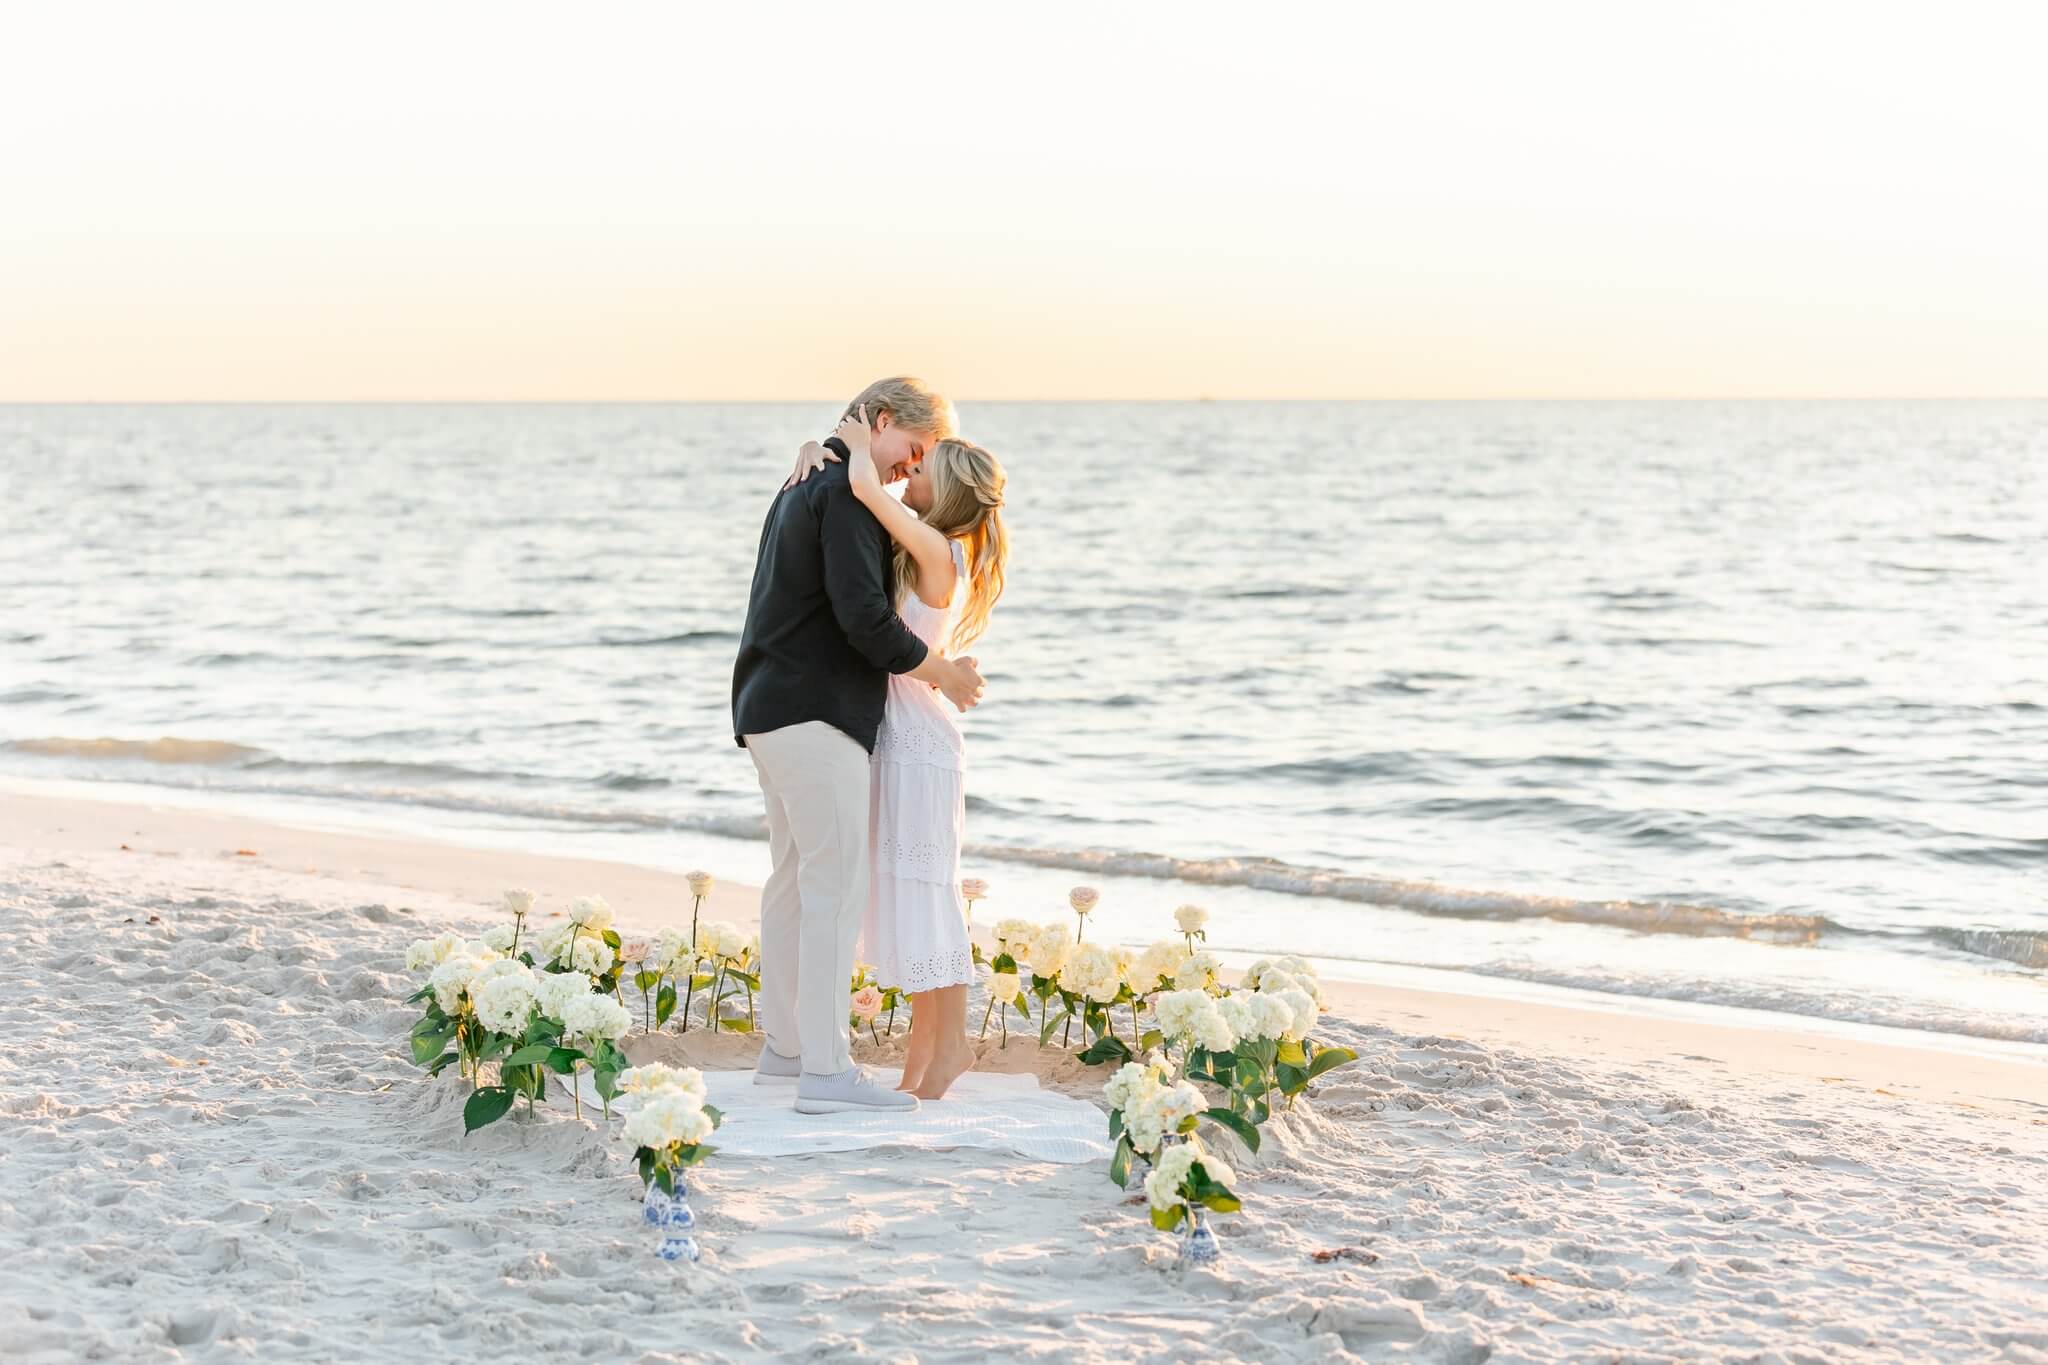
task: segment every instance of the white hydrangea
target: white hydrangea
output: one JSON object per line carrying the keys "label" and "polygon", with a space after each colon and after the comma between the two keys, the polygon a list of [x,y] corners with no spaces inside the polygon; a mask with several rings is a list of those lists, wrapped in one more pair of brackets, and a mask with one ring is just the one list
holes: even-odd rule
{"label": "white hydrangea", "polygon": [[1060,984],[1063,989],[1096,1003],[1107,1003],[1115,999],[1121,987],[1114,956],[1106,947],[1096,944],[1084,944],[1073,950],[1060,972]]}
{"label": "white hydrangea", "polygon": [[999,920],[991,931],[998,943],[1020,952],[1030,942],[1037,931],[1036,926],[1028,920],[1013,917]]}
{"label": "white hydrangea", "polygon": [[1105,1098],[1112,1110],[1128,1110],[1133,1102],[1159,1086],[1161,1074],[1159,1066],[1134,1062],[1126,1063],[1115,1072],[1104,1087]]}
{"label": "white hydrangea", "polygon": [[1275,967],[1275,962],[1270,959],[1259,959],[1246,969],[1242,978],[1242,984],[1246,990],[1257,990],[1260,986],[1264,974]]}
{"label": "white hydrangea", "polygon": [[1205,951],[1188,955],[1175,971],[1174,981],[1177,990],[1208,990],[1216,984],[1220,963],[1216,957]]}
{"label": "white hydrangea", "polygon": [[615,954],[610,945],[601,939],[582,934],[574,940],[568,959],[564,964],[576,971],[588,973],[594,976],[604,974],[615,962]]}
{"label": "white hydrangea", "polygon": [[487,927],[480,936],[483,943],[492,950],[502,953],[509,952],[512,946],[516,931],[513,924],[499,923]]}
{"label": "white hydrangea", "polygon": [[631,1013],[611,996],[593,993],[568,1000],[564,1006],[561,1019],[565,1038],[614,1040],[624,1035],[630,1026]]}
{"label": "white hydrangea", "polygon": [[1204,1017],[1216,1015],[1216,1001],[1201,990],[1176,990],[1163,993],[1155,999],[1153,1009],[1161,1032],[1169,1040],[1195,1038],[1202,1032]]}
{"label": "white hydrangea", "polygon": [[1189,1174],[1195,1159],[1195,1150],[1190,1144],[1178,1144],[1161,1153],[1144,1180],[1144,1191],[1151,1208],[1164,1211],[1184,1202],[1181,1189]]}
{"label": "white hydrangea", "polygon": [[1300,989],[1306,990],[1320,1008],[1326,1003],[1317,972],[1307,960],[1298,956],[1286,956],[1275,960],[1274,966],[1292,976]]}
{"label": "white hydrangea", "polygon": [[704,1112],[701,1097],[681,1088],[665,1087],[644,1092],[636,1101],[624,1124],[624,1135],[634,1146],[661,1150],[678,1143],[695,1145],[709,1138],[713,1130],[712,1120]]}
{"label": "white hydrangea", "polygon": [[1271,993],[1260,991],[1260,995],[1277,1000],[1290,1011],[1290,1021],[1283,1031],[1283,1036],[1287,1041],[1299,1042],[1308,1037],[1316,1022],[1319,1014],[1315,1001],[1307,992],[1297,989],[1289,989]]}
{"label": "white hydrangea", "polygon": [[1262,975],[1257,989],[1263,992],[1276,994],[1286,990],[1303,989],[1300,980],[1276,964]]}
{"label": "white hydrangea", "polygon": [[1293,1023],[1294,1013],[1292,1008],[1275,996],[1263,993],[1256,993],[1243,997],[1245,1024],[1239,1036],[1255,1040],[1273,1040],[1282,1038]]}
{"label": "white hydrangea", "polygon": [[695,1068],[677,1068],[661,1063],[649,1063],[620,1073],[617,1079],[617,1089],[623,1093],[633,1093],[677,1090],[694,1096],[701,1103],[707,1091],[701,1072]]}
{"label": "white hydrangea", "polygon": [[1041,927],[1032,936],[1027,951],[1029,964],[1034,975],[1050,979],[1057,977],[1074,951],[1072,936],[1065,925],[1055,924]]}
{"label": "white hydrangea", "polygon": [[595,983],[591,977],[579,972],[539,973],[536,989],[536,999],[543,1013],[556,1022],[564,1022],[563,1013],[569,1002],[593,993]]}
{"label": "white hydrangea", "polygon": [[567,906],[566,915],[569,922],[586,930],[601,933],[613,925],[614,913],[601,896],[578,897]]}
{"label": "white hydrangea", "polygon": [[1158,1149],[1164,1136],[1177,1132],[1187,1120],[1201,1113],[1207,1105],[1201,1094],[1191,1083],[1179,1082],[1171,1085],[1161,1084],[1133,1095],[1125,1111],[1125,1120],[1133,1148],[1140,1153],[1150,1153]]}
{"label": "white hydrangea", "polygon": [[431,939],[416,940],[408,949],[406,959],[407,969],[416,971],[430,968],[445,962],[452,956],[463,953],[468,946],[461,934],[450,931]]}
{"label": "white hydrangea", "polygon": [[1182,962],[1190,955],[1183,941],[1162,940],[1149,945],[1138,957],[1132,973],[1132,984],[1135,992],[1148,995],[1160,989],[1161,981],[1173,978]]}
{"label": "white hydrangea", "polygon": [[1250,1022],[1244,996],[1231,995],[1215,1000],[1218,1016],[1237,1038],[1251,1036]]}
{"label": "white hydrangea", "polygon": [[1237,1040],[1237,1033],[1211,1001],[1211,1008],[1197,1016],[1194,1040],[1198,1046],[1212,1052],[1224,1052],[1234,1047]]}
{"label": "white hydrangea", "polygon": [[462,995],[469,990],[473,978],[486,964],[481,956],[464,954],[448,957],[433,968],[428,980],[436,1001],[443,1013],[453,1015],[458,1011]]}
{"label": "white hydrangea", "polygon": [[[537,982],[533,973],[521,963],[500,961],[488,964],[472,986],[472,1002],[479,1019],[487,1029],[497,1033],[515,1035],[523,1033],[535,1007]],[[511,970],[493,971],[502,967]]]}

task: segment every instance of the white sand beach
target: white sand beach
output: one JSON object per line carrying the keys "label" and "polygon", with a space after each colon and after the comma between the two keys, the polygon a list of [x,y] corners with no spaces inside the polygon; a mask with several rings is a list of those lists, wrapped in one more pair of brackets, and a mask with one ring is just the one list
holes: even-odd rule
{"label": "white sand beach", "polygon": [[[626,925],[652,927],[688,913],[681,877],[642,868],[266,823],[232,815],[54,796],[15,786],[0,801],[0,1265],[0,1342],[22,1360],[340,1360],[405,1351],[442,1359],[983,1359],[2048,1361],[2048,1057],[1808,1033],[1330,982],[1333,1010],[1317,1033],[1360,1053],[1273,1124],[1257,1158],[1232,1149],[1246,1211],[1217,1220],[1225,1259],[1190,1272],[1098,1164],[1043,1165],[983,1150],[711,1159],[695,1181],[702,1262],[672,1266],[651,1257],[626,1144],[561,1106],[463,1136],[456,1073],[429,1080],[407,1057],[405,944],[448,923],[482,925],[503,886],[533,886],[547,909],[584,892],[605,895]],[[1105,1074],[1016,1038],[1002,1051],[990,1037],[984,1062],[1092,1100]],[[755,1043],[694,1035],[656,1045],[706,1067],[748,1065]],[[751,889],[721,881],[713,911],[744,922]],[[895,1052],[863,1042],[858,1058],[886,1063]]]}

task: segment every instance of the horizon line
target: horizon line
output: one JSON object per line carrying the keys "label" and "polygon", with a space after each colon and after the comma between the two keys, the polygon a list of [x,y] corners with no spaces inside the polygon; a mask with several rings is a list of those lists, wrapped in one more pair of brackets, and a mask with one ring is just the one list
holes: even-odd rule
{"label": "horizon line", "polygon": [[[1220,404],[1447,403],[1536,403],[2021,402],[2048,402],[2048,392],[2037,394],[1859,394],[1549,395],[1239,397],[1189,396],[1077,397],[953,397],[955,404]],[[807,405],[843,403],[843,397],[690,397],[490,398],[479,397],[259,398],[0,398],[0,407],[181,406],[559,406]]]}

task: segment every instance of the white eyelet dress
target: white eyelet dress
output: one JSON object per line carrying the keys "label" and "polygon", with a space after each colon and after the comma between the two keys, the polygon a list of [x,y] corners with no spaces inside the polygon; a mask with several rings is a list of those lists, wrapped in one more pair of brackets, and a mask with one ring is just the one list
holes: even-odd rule
{"label": "white eyelet dress", "polygon": [[[965,806],[963,738],[941,695],[928,685],[898,674],[890,677],[884,713],[871,761],[871,896],[863,920],[864,957],[875,965],[879,983],[914,993],[971,982],[975,973],[959,888]],[[943,610],[929,607],[911,592],[899,608],[905,624],[935,650],[944,642],[968,583],[962,548],[957,540],[951,545],[957,576],[952,604]]]}

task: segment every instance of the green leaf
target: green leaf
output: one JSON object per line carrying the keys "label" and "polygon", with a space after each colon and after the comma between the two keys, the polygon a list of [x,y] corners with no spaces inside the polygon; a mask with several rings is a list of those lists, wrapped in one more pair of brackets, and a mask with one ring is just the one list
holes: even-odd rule
{"label": "green leaf", "polygon": [[1046,1019],[1040,1030],[1038,1041],[1041,1048],[1047,1045],[1052,1034],[1065,1021],[1071,1019],[1071,1013],[1053,1014],[1048,1010]]}
{"label": "green leaf", "polygon": [[1204,1111],[1200,1117],[1206,1119],[1231,1132],[1254,1154],[1259,1150],[1260,1136],[1255,1126],[1242,1116],[1226,1109],[1212,1108]]}
{"label": "green leaf", "polygon": [[1119,1136],[1109,1169],[1109,1178],[1121,1188],[1128,1187],[1133,1152],[1128,1136]]}
{"label": "green leaf", "polygon": [[463,1114],[466,1134],[503,1117],[512,1107],[514,1094],[510,1087],[502,1086],[482,1087],[473,1092],[465,1104]]}
{"label": "green leaf", "polygon": [[633,979],[637,989],[644,994],[651,992],[661,979],[660,973],[643,970],[636,973]]}
{"label": "green leaf", "polygon": [[417,1064],[424,1066],[438,1056],[457,1032],[456,1026],[450,1025],[433,1034],[417,1034],[410,1039],[412,1055]]}
{"label": "green leaf", "polygon": [[436,1058],[428,1068],[429,1074],[436,1076],[449,1065],[454,1063],[460,1059],[461,1053],[457,1051],[451,1050]]}
{"label": "green leaf", "polygon": [[706,989],[711,986],[716,978],[716,973],[696,973],[690,979],[691,989],[698,990]]}
{"label": "green leaf", "polygon": [[1021,989],[1013,1004],[1014,1010],[1028,1022],[1032,1016],[1027,1001],[1028,997]]}
{"label": "green leaf", "polygon": [[1161,1231],[1171,1231],[1176,1228],[1185,1216],[1185,1205],[1176,1204],[1167,1210],[1151,1209],[1150,1214],[1153,1225]]}
{"label": "green leaf", "polygon": [[608,1101],[618,1096],[617,1080],[621,1070],[607,1067],[593,1070],[594,1087],[604,1100]]}
{"label": "green leaf", "polygon": [[486,1061],[495,1059],[511,1046],[513,1039],[507,1035],[492,1032],[478,1052],[478,1061]]}
{"label": "green leaf", "polygon": [[757,992],[761,989],[758,976],[734,969],[728,969],[726,975],[728,980],[741,983]]}
{"label": "green leaf", "polygon": [[1312,1080],[1337,1067],[1356,1060],[1358,1056],[1354,1050],[1344,1047],[1332,1046],[1318,1048],[1307,1070],[1307,1079]]}
{"label": "green leaf", "polygon": [[654,1177],[654,1166],[656,1155],[652,1148],[640,1147],[635,1151],[635,1157],[644,1186],[652,1184]]}
{"label": "green leaf", "polygon": [[1079,1055],[1080,1061],[1090,1065],[1097,1065],[1111,1062],[1120,1063],[1130,1060],[1132,1054],[1127,1045],[1113,1034],[1105,1034]]}
{"label": "green leaf", "polygon": [[411,1004],[432,996],[431,982],[420,987],[416,992],[406,998],[403,1003]]}
{"label": "green leaf", "polygon": [[1241,1210],[1241,1202],[1233,1195],[1226,1191],[1221,1191],[1218,1186],[1219,1192],[1206,1193],[1200,1200],[1209,1210],[1220,1213],[1235,1213]]}
{"label": "green leaf", "polygon": [[1017,969],[1017,963],[1011,954],[1006,951],[998,953],[991,965],[994,972],[999,973],[1015,973]]}
{"label": "green leaf", "polygon": [[721,1018],[717,1021],[719,1028],[729,1032],[749,1034],[754,1031],[753,1021],[745,1017]]}
{"label": "green leaf", "polygon": [[674,1192],[674,1179],[673,1174],[666,1165],[656,1165],[654,1177],[655,1181],[662,1189],[664,1193],[673,1196]]}
{"label": "green leaf", "polygon": [[1114,1142],[1124,1133],[1125,1125],[1124,1115],[1121,1109],[1110,1111],[1108,1123],[1108,1136]]}
{"label": "green leaf", "polygon": [[554,1047],[546,1058],[549,1068],[560,1074],[571,1074],[579,1062],[586,1060],[586,1054],[579,1050],[566,1047]]}
{"label": "green leaf", "polygon": [[655,1013],[657,1027],[664,1025],[677,1006],[678,997],[674,982],[665,982],[656,996]]}
{"label": "green leaf", "polygon": [[562,1024],[543,1016],[536,1016],[528,1031],[528,1038],[533,1041],[544,1039],[558,1039],[562,1032]]}
{"label": "green leaf", "polygon": [[549,1042],[537,1042],[517,1049],[504,1059],[504,1066],[528,1066],[545,1062],[554,1050],[554,1045]]}
{"label": "green leaf", "polygon": [[1162,1046],[1164,1041],[1164,1036],[1161,1030],[1156,1028],[1145,1031],[1140,1037],[1139,1051],[1147,1051]]}
{"label": "green leaf", "polygon": [[714,1129],[722,1124],[723,1112],[711,1104],[705,1104],[701,1106],[703,1112],[710,1120]]}
{"label": "green leaf", "polygon": [[1308,1077],[1305,1069],[1284,1063],[1275,1066],[1275,1078],[1278,1089],[1285,1095],[1296,1095],[1306,1088]]}
{"label": "green leaf", "polygon": [[622,938],[614,929],[605,929],[601,935],[603,941],[616,952],[622,948]]}
{"label": "green leaf", "polygon": [[707,1144],[700,1143],[693,1146],[686,1146],[682,1148],[677,1159],[679,1165],[686,1168],[700,1164],[716,1150]]}

